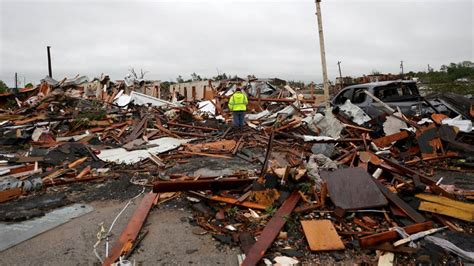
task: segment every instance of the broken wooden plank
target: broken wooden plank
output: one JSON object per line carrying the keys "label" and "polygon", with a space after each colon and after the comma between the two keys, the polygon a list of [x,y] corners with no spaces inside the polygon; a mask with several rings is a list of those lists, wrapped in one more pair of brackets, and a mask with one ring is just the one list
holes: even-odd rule
{"label": "broken wooden plank", "polygon": [[416,194],[416,197],[421,199],[425,201],[428,201],[448,206],[456,208],[463,209],[470,211],[470,212],[474,212],[474,204],[466,202],[455,200],[441,196],[428,194]]}
{"label": "broken wooden plank", "polygon": [[275,136],[275,131],[272,129],[267,145],[267,147],[264,161],[262,166],[261,173],[260,173],[262,177],[264,176],[266,172],[268,167],[268,163],[271,156],[273,144],[274,134]]}
{"label": "broken wooden plank", "polygon": [[211,199],[211,200],[228,203],[234,205],[240,206],[253,209],[265,210],[270,206],[257,203],[247,201],[243,201],[239,202],[238,199],[228,197],[224,197],[216,195],[209,198]]}
{"label": "broken wooden plank", "polygon": [[126,143],[134,140],[138,138],[144,131],[143,129],[146,128],[146,123],[147,125],[148,119],[145,117],[135,125],[133,130],[131,134],[127,136],[127,138],[123,141]]}
{"label": "broken wooden plank", "polygon": [[157,123],[156,122],[155,127],[156,127],[161,131],[170,136],[176,138],[181,139],[182,137],[172,132],[168,129],[165,128]]}
{"label": "broken wooden plank", "polygon": [[79,179],[80,179],[84,177],[86,175],[90,173],[92,169],[91,166],[88,166],[86,167],[74,178]]}
{"label": "broken wooden plank", "polygon": [[422,199],[418,208],[420,210],[440,214],[452,217],[466,221],[473,222],[474,220],[474,204],[450,199],[445,197],[433,195],[425,194],[417,194],[416,197]]}
{"label": "broken wooden plank", "polygon": [[312,251],[319,251],[338,250],[345,249],[344,245],[334,226],[330,220],[306,220],[301,222],[305,236],[308,242],[309,246]]}
{"label": "broken wooden plank", "polygon": [[[394,230],[390,230],[392,231],[388,231],[368,236],[359,239],[359,244],[361,248],[365,248],[381,244],[382,243],[399,239],[399,234]],[[420,223],[407,226],[403,228],[407,234],[411,234],[426,230],[433,228],[433,222],[429,221],[428,222]]]}
{"label": "broken wooden plank", "polygon": [[168,125],[182,127],[196,129],[198,129],[210,131],[217,131],[220,129],[214,128],[201,126],[191,125],[182,124],[173,122],[167,122]]}
{"label": "broken wooden plank", "polygon": [[205,143],[191,144],[183,144],[183,147],[184,146],[192,152],[212,151],[225,152],[230,152],[234,149],[236,145],[236,141],[234,140],[223,140],[221,141],[209,142]]}
{"label": "broken wooden plank", "polygon": [[104,261],[102,265],[110,265],[117,261],[121,255],[127,253],[128,249],[132,247],[134,242],[138,235],[158,195],[157,193],[151,193],[151,192],[144,196],[139,205],[133,214],[129,221],[129,222],[117,241],[115,243],[108,257]]}
{"label": "broken wooden plank", "polygon": [[69,164],[68,163],[68,168],[74,168],[86,161],[88,158],[89,157],[84,157],[82,158],[81,158]]}
{"label": "broken wooden plank", "polygon": [[253,183],[254,179],[219,179],[217,180],[200,180],[162,181],[158,181],[154,183],[153,192],[172,192],[194,190],[234,190],[245,187]]}
{"label": "broken wooden plank", "polygon": [[374,179],[374,181],[380,190],[389,201],[395,205],[409,217],[414,221],[418,223],[421,223],[426,221],[426,220],[423,215],[419,213],[394,193],[393,193],[381,183],[378,180]]}
{"label": "broken wooden plank", "polygon": [[386,136],[379,138],[373,140],[372,142],[376,145],[381,148],[387,147],[388,146],[393,142],[404,139],[409,137],[409,132],[404,130],[397,133]]}
{"label": "broken wooden plank", "polygon": [[190,155],[196,155],[208,157],[214,158],[231,159],[232,157],[224,155],[218,154],[206,153],[200,152],[196,152],[182,151],[179,153]]}
{"label": "broken wooden plank", "polygon": [[272,244],[274,240],[278,235],[281,229],[284,225],[288,216],[293,210],[298,202],[300,198],[300,194],[295,190],[285,201],[282,205],[277,211],[267,224],[260,235],[257,242],[253,245],[247,253],[245,258],[241,265],[242,266],[253,266],[257,264],[261,259],[264,255],[266,251]]}
{"label": "broken wooden plank", "polygon": [[8,201],[17,197],[21,195],[22,193],[22,189],[20,188],[11,188],[13,189],[8,189],[1,191],[0,192],[0,203]]}

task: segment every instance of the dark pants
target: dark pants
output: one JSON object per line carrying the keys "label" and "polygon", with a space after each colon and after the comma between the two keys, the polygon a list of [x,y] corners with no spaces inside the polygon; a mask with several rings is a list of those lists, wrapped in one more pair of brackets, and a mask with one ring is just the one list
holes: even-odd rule
{"label": "dark pants", "polygon": [[245,122],[245,111],[234,111],[233,114],[233,125],[236,127],[243,127]]}

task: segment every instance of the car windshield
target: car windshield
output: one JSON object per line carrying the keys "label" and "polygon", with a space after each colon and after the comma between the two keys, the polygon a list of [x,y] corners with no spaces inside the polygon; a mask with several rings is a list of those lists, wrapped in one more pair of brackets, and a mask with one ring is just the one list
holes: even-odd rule
{"label": "car windshield", "polygon": [[374,90],[374,95],[383,101],[387,102],[391,102],[395,101],[415,99],[419,97],[419,93],[415,83],[397,83],[391,84],[385,86],[375,87]]}

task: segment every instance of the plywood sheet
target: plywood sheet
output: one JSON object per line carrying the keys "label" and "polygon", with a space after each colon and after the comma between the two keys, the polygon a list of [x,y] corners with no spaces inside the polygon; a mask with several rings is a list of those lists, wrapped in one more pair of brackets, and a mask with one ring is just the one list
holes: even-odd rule
{"label": "plywood sheet", "polygon": [[322,171],[321,176],[327,183],[329,194],[332,201],[339,208],[346,210],[352,210],[372,208],[388,205],[387,200],[374,182],[373,179],[364,169],[356,167],[357,168],[351,168],[339,169],[335,171]]}
{"label": "plywood sheet", "polygon": [[301,221],[302,226],[307,240],[311,250],[315,251],[340,250],[345,248],[345,247],[334,227],[334,226],[330,220],[309,220],[305,221]]}

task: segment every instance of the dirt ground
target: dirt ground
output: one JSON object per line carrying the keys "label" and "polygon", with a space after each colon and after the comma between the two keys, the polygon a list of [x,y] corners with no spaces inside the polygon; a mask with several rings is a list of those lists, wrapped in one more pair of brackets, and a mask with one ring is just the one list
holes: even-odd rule
{"label": "dirt ground", "polygon": [[[134,261],[139,265],[237,265],[237,256],[239,250],[220,245],[209,234],[203,235],[197,235],[192,232],[195,228],[187,221],[191,216],[189,210],[172,205],[155,207],[151,212],[144,228],[148,233],[132,255],[128,260]],[[106,229],[128,201],[115,201],[97,201],[88,203],[94,207],[94,211],[37,236],[0,253],[0,265],[96,265],[100,263],[93,253],[93,246],[97,239],[96,235],[99,229],[99,224],[103,222]],[[118,220],[112,231],[113,235],[111,243],[119,236],[140,201],[139,197],[126,210]],[[99,247],[98,253],[103,256],[105,248],[104,241]]]}

